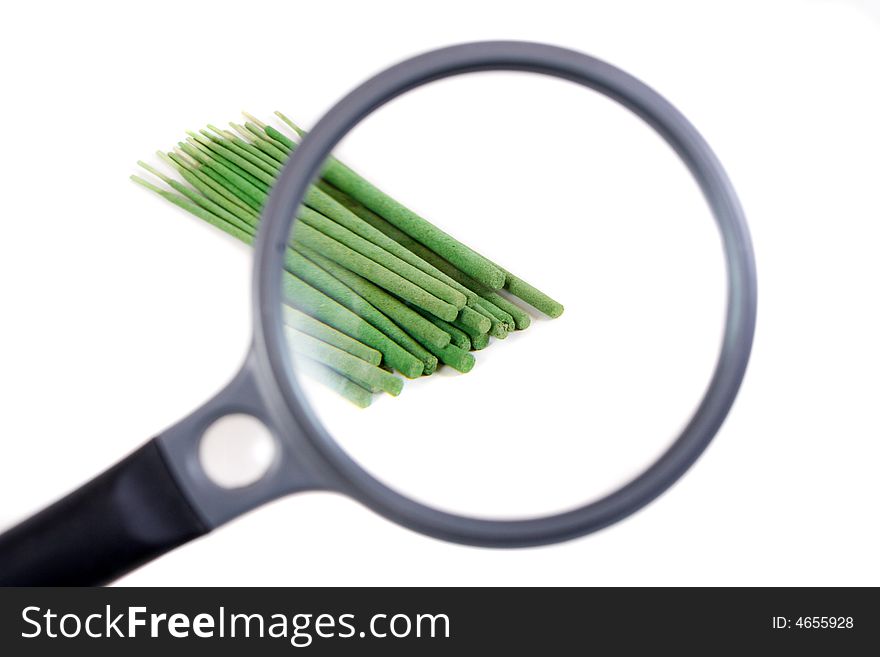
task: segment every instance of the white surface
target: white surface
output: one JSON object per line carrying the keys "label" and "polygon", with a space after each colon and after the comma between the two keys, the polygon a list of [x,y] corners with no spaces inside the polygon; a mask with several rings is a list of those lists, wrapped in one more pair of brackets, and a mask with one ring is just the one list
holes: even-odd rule
{"label": "white surface", "polygon": [[[425,17],[409,3],[247,4],[252,23],[242,26],[239,4],[155,3],[136,12],[117,4],[20,4],[8,12],[2,29],[5,208],[5,237],[0,244],[4,320],[0,328],[0,381],[6,449],[0,465],[0,524],[8,525],[85,480],[194,408],[235,372],[249,338],[249,252],[128,182],[135,160],[174,143],[188,129],[232,119],[243,106],[262,115],[279,108],[310,124],[349,87],[393,61],[434,46],[491,37],[550,41],[598,55],[642,78],[676,104],[704,134],[728,170],[748,214],[758,258],[761,297],[754,357],[735,409],[710,449],[679,484],[641,513],[599,534],[559,546],[506,552],[452,546],[408,532],[335,495],[307,494],[276,502],[127,577],[126,584],[879,584],[876,512],[880,379],[878,173],[880,93],[874,84],[880,53],[880,9],[872,2],[454,3]],[[619,458],[611,431],[641,442],[641,458],[663,444],[685,416],[708,372],[720,317],[717,241],[685,178],[660,147],[642,144],[653,159],[634,161],[611,137],[640,133],[628,116],[556,82],[533,82],[547,92],[511,99],[514,86],[481,87],[464,78],[414,96],[376,116],[346,148],[352,162],[441,222],[467,222],[466,238],[565,301],[567,313],[489,350],[470,375],[432,380],[391,403],[413,404],[498,374],[522,372],[508,353],[556,353],[568,343],[555,337],[583,317],[579,356],[552,372],[564,418],[577,418],[581,434],[531,430],[513,447],[546,459],[567,483],[580,472],[563,451],[536,451],[536,438],[586,437],[587,443],[556,446]],[[557,252],[498,232],[499,222],[527,222],[551,203],[572,213],[546,226],[577,226],[585,241],[578,285],[562,290]],[[391,435],[392,449],[375,449],[376,468],[402,478],[411,463],[462,453],[462,449],[430,453]],[[482,161],[452,157],[462,145],[495,157],[492,184],[517,191],[518,197],[488,197],[472,187]],[[621,458],[613,467],[594,467],[582,478],[587,498],[640,462]],[[488,455],[470,452],[449,479],[456,484],[476,478],[468,463]],[[539,190],[562,179],[564,194],[548,201]],[[511,408],[530,398],[530,388],[516,386]],[[399,135],[385,153],[369,143],[393,134]],[[445,179],[440,187],[420,174],[427,169]],[[656,245],[673,246],[675,257],[664,259]],[[559,498],[582,493],[563,482]],[[427,497],[453,489],[437,486],[419,492]],[[394,122],[395,111],[424,121]],[[473,215],[458,218],[462,198]],[[658,353],[654,340],[676,340]],[[494,105],[473,102],[489,92]],[[567,142],[572,119],[580,130]]]}

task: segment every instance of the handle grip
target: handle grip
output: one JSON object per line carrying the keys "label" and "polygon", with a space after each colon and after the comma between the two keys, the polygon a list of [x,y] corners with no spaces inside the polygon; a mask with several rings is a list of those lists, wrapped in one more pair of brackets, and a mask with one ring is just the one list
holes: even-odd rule
{"label": "handle grip", "polygon": [[93,480],[0,536],[0,586],[89,586],[107,583],[176,547],[206,533],[207,529],[177,485],[155,440],[151,441]]}

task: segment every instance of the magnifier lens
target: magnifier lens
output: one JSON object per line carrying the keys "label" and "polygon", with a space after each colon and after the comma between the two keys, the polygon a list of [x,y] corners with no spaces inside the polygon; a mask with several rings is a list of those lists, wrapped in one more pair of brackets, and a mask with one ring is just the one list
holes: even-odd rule
{"label": "magnifier lens", "polygon": [[[572,509],[604,496],[639,475],[666,450],[692,414],[709,381],[719,352],[726,298],[724,262],[717,227],[695,181],[675,152],[643,121],[604,96],[560,80],[524,73],[480,73],[454,77],[418,88],[375,111],[341,142],[321,179],[316,179],[294,224],[282,279],[283,313],[291,354],[291,373],[319,421],[344,450],[370,474],[403,495],[442,510],[475,517],[499,519],[530,518]],[[464,261],[458,246],[410,218],[400,207],[407,208],[505,272],[510,289],[493,289],[492,271]],[[267,134],[263,150],[287,153],[301,137],[280,119]],[[529,298],[540,310],[510,292],[531,295],[511,282],[511,275],[548,295]]]}

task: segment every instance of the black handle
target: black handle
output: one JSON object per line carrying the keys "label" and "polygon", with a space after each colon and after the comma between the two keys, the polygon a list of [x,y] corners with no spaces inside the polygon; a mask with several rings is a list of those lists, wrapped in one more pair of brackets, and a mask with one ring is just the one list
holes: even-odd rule
{"label": "black handle", "polygon": [[0,586],[98,585],[106,583],[184,543],[206,533],[207,529],[183,495],[171,474],[156,441],[152,440],[113,467],[79,489],[0,536]]}

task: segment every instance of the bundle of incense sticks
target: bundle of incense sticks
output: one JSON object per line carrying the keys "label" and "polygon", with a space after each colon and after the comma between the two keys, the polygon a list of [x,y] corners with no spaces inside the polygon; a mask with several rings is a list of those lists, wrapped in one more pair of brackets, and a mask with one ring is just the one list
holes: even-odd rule
{"label": "bundle of incense sticks", "polygon": [[[500,288],[553,319],[564,312],[560,303],[454,238],[389,196],[341,162],[330,157],[320,179],[310,187],[297,216],[285,256],[283,287],[285,328],[299,368],[362,408],[371,404],[375,393],[400,394],[404,382],[393,370],[408,378],[431,375],[442,364],[466,374],[476,364],[473,353],[489,346],[491,337],[502,340],[512,331],[527,329],[531,320],[528,312],[499,292]],[[158,154],[182,182],[144,162],[138,164],[168,186],[166,190],[137,175],[131,179],[246,244],[252,244],[260,219],[260,212],[284,163],[305,133],[281,112],[275,113],[291,131],[292,137],[246,113],[244,125],[231,123],[234,132],[211,125],[197,133],[193,132],[171,152]]]}

